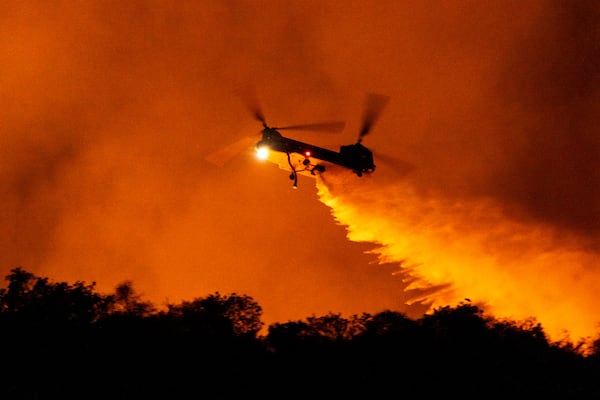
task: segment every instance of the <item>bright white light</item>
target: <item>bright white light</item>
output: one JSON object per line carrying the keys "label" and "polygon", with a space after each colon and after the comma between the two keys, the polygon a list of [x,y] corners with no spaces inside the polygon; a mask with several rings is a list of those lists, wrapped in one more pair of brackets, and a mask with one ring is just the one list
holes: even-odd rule
{"label": "bright white light", "polygon": [[256,153],[258,158],[262,160],[264,160],[268,157],[269,153],[269,151],[267,147],[261,147],[256,149]]}

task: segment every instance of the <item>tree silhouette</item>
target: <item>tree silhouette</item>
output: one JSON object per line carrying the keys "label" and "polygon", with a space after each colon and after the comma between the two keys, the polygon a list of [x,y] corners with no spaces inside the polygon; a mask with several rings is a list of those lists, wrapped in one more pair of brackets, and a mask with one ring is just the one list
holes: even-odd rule
{"label": "tree silhouette", "polygon": [[198,298],[192,301],[184,301],[178,305],[169,305],[167,316],[180,321],[197,334],[213,336],[245,336],[256,337],[264,324],[261,320],[262,314],[262,308],[249,296],[236,294],[224,295],[217,292],[204,298]]}
{"label": "tree silhouette", "polygon": [[79,281],[71,285],[64,282],[58,283],[49,283],[48,278],[41,278],[19,267],[12,270],[6,279],[9,283],[8,288],[0,289],[0,306],[1,316],[14,322],[41,325],[66,323],[67,322],[87,324],[95,321],[106,313],[109,306],[105,298],[95,292],[95,283],[88,285]]}
{"label": "tree silhouette", "polygon": [[266,336],[260,336],[262,309],[251,297],[234,293],[227,295],[217,292],[157,310],[151,303],[143,301],[129,280],[117,285],[113,294],[98,294],[94,284],[53,282],[16,267],[6,277],[7,287],[0,289],[0,343],[2,350],[0,397],[9,399],[66,398],[119,398],[166,397],[177,398],[198,397],[206,393],[227,397],[261,394],[265,396],[354,396],[377,397],[391,394],[441,396],[458,395],[470,397],[509,396],[592,398],[600,397],[600,338],[596,341],[590,355],[583,355],[575,346],[549,342],[541,325],[534,320],[518,321],[500,320],[487,315],[477,306],[469,302],[438,308],[416,320],[392,310],[346,317],[333,313],[269,325]]}
{"label": "tree silhouette", "polygon": [[155,306],[150,302],[141,301],[141,295],[139,295],[133,287],[133,283],[130,281],[124,281],[115,287],[115,294],[109,296],[109,301],[112,307],[111,312],[140,317],[150,316],[156,312]]}
{"label": "tree silhouette", "polygon": [[0,340],[3,345],[3,354],[2,375],[7,381],[6,392],[9,398],[17,394],[26,398],[37,398],[41,396],[67,393],[88,381],[80,368],[90,361],[90,340],[92,336],[92,324],[104,317],[108,309],[108,304],[103,296],[96,293],[94,284],[87,285],[82,282],[76,282],[72,285],[62,282],[53,284],[46,278],[40,278],[20,268],[15,268],[7,277],[8,287],[0,290]]}

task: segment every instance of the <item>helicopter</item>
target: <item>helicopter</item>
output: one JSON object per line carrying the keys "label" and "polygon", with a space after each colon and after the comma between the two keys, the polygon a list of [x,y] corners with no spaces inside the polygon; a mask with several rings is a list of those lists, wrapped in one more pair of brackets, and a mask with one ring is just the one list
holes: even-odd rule
{"label": "helicopter", "polygon": [[358,135],[358,139],[355,143],[341,146],[338,152],[322,147],[296,140],[282,135],[280,130],[338,131],[344,129],[345,123],[341,122],[330,122],[311,124],[276,127],[269,126],[262,112],[255,106],[251,108],[252,114],[263,126],[262,137],[255,145],[256,154],[261,159],[265,159],[278,164],[281,168],[290,170],[289,178],[293,181],[293,187],[296,188],[298,184],[298,175],[316,176],[323,173],[333,165],[340,166],[354,172],[358,177],[375,172],[376,168],[372,151],[362,144],[363,137],[371,132],[374,123],[389,100],[387,96],[374,93],[368,93],[366,101],[366,106],[361,128]]}

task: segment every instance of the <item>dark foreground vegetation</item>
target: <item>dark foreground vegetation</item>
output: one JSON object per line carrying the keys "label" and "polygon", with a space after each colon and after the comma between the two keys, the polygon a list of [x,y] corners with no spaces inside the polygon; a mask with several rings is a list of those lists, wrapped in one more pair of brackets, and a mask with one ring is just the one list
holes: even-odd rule
{"label": "dark foreground vegetation", "polygon": [[112,295],[98,294],[93,284],[53,282],[16,267],[6,278],[7,286],[0,290],[0,340],[1,346],[0,399],[141,399],[154,398],[189,399],[268,396],[281,398],[366,397],[406,398],[413,395],[430,397],[456,395],[475,398],[543,397],[596,398],[600,395],[600,347],[597,341],[588,354],[568,343],[549,343],[539,323],[501,321],[485,316],[479,308],[469,303],[439,309],[416,320],[394,311],[343,317],[333,314],[274,324],[263,334],[262,309],[251,297],[237,294],[225,295],[218,293],[168,306],[160,311],[137,296],[129,281],[119,285]]}

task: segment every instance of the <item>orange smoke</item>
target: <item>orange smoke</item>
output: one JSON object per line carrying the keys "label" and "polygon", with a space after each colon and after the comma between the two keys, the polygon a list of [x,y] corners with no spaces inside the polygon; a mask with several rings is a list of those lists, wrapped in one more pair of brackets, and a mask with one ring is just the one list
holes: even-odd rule
{"label": "orange smoke", "polygon": [[600,287],[600,281],[596,268],[599,258],[597,253],[587,252],[579,246],[575,238],[542,225],[529,226],[510,219],[502,214],[501,207],[489,200],[450,201],[442,197],[417,193],[408,183],[382,184],[375,175],[359,182],[343,174],[331,174],[317,181],[319,197],[329,207],[335,219],[347,228],[347,238],[357,242],[371,242],[380,245],[375,249],[381,263],[395,262],[413,280],[408,288],[426,289],[435,286],[444,287],[416,300],[431,302],[432,307],[455,304],[468,298],[496,317],[517,320],[533,319],[540,323],[551,340],[565,340],[576,342],[589,339],[597,334],[599,300],[595,295]]}

